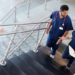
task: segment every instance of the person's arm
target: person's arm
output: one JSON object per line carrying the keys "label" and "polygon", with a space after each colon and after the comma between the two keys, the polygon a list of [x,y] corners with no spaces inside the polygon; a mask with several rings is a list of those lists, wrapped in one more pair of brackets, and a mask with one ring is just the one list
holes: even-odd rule
{"label": "person's arm", "polygon": [[4,32],[3,31],[3,29],[0,29],[0,33]]}
{"label": "person's arm", "polygon": [[65,31],[64,35],[62,36],[66,37],[68,35],[69,31]]}
{"label": "person's arm", "polygon": [[[72,22],[70,17],[68,16],[67,20],[66,21],[66,30],[63,36],[62,37],[64,36],[65,38],[71,29],[72,31],[73,29]],[[56,44],[60,44],[62,41],[62,39],[60,38],[57,42]]]}
{"label": "person's arm", "polygon": [[50,23],[47,29],[46,30],[47,35],[49,31],[51,26],[52,26],[52,20],[51,18]]}
{"label": "person's arm", "polygon": [[68,35],[69,31],[65,31],[65,32],[61,38],[58,40],[56,44],[60,44],[62,41],[62,37],[65,37]]}
{"label": "person's arm", "polygon": [[63,41],[64,40],[71,39],[71,37],[63,37],[65,36],[59,38],[63,39],[61,40]]}

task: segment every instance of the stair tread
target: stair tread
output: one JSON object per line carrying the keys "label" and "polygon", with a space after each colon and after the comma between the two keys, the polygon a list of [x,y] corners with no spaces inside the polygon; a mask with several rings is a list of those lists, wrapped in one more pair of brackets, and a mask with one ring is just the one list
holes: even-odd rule
{"label": "stair tread", "polygon": [[[49,56],[44,54],[44,53],[41,52],[35,53],[33,51],[29,51],[28,54],[30,56],[41,64],[47,69],[54,73],[56,75],[61,75],[59,74],[64,75],[62,74],[66,75],[66,73],[64,73],[64,72],[60,70],[60,66],[55,62],[54,61],[54,60],[49,57]],[[70,72],[68,75],[72,75]]]}
{"label": "stair tread", "polygon": [[2,69],[5,69],[9,74],[10,75],[27,75],[25,74],[17,67],[9,60],[7,60],[7,65],[2,67],[4,68]]}
{"label": "stair tread", "polygon": [[54,74],[46,69],[40,64],[35,60],[30,57],[30,56],[25,53],[24,53],[19,57],[22,59],[27,63],[31,65],[32,67],[36,69],[39,74],[39,75],[43,74],[44,75],[51,75],[49,74],[53,75],[54,75]]}
{"label": "stair tread", "polygon": [[[15,57],[11,59],[12,63],[16,65],[18,67],[24,72],[28,75],[39,75],[37,71],[32,67],[30,66],[31,65],[25,62],[19,57],[15,55]],[[24,58],[23,56],[22,58]],[[26,60],[26,59],[25,58],[25,60]]]}
{"label": "stair tread", "polygon": [[0,65],[0,75],[9,75],[9,74],[6,70],[5,72],[5,68],[4,70]]}
{"label": "stair tread", "polygon": [[66,72],[60,69],[61,65],[60,65],[54,61],[54,60],[49,57],[49,55],[47,55],[47,54],[43,52],[43,48],[39,48],[39,52],[35,53],[34,52],[30,50],[30,51],[26,53],[22,52],[22,54],[20,56],[14,55],[14,57],[9,60],[7,60],[7,65],[5,66],[0,66],[0,74],[3,75],[72,75],[72,73],[70,72]]}

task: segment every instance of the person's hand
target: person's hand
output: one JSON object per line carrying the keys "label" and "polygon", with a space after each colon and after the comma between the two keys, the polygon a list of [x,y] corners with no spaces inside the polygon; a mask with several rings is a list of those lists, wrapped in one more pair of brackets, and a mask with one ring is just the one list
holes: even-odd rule
{"label": "person's hand", "polygon": [[47,35],[49,33],[49,29],[51,28],[47,28],[46,31]]}
{"label": "person's hand", "polygon": [[63,41],[61,40],[72,39],[70,37],[66,37],[62,36],[63,37],[60,37],[56,44],[59,44]]}
{"label": "person's hand", "polygon": [[69,37],[65,37],[64,36],[60,37],[61,40],[72,39]]}
{"label": "person's hand", "polygon": [[59,39],[56,43],[57,45],[61,43],[62,41],[62,39]]}
{"label": "person's hand", "polygon": [[0,33],[4,32],[3,31],[3,29],[0,29]]}

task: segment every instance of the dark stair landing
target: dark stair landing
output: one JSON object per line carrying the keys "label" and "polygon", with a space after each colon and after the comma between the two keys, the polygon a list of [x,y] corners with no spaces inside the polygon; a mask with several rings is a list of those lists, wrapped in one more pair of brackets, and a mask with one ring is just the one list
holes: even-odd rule
{"label": "dark stair landing", "polygon": [[34,53],[32,50],[27,53],[23,53],[19,56],[14,55],[14,57],[12,59],[8,60],[7,61],[7,65],[5,67],[1,66],[0,67],[0,75],[74,75],[70,72],[66,72],[60,69],[61,65],[60,65],[57,63],[52,59],[51,59],[47,53],[44,52],[46,51],[47,52],[48,51],[46,47],[42,47],[38,48],[39,52],[38,53]]}

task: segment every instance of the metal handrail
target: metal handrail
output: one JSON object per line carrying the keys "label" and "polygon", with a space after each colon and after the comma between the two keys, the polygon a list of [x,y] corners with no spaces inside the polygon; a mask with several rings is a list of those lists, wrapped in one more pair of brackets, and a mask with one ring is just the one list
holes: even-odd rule
{"label": "metal handrail", "polygon": [[[24,3],[24,1],[21,2],[16,4],[15,5],[9,12],[4,15],[4,16],[0,21],[1,21],[5,22],[3,20],[5,19],[5,21],[8,20],[8,19],[10,16],[6,19],[4,18],[8,15],[9,15],[9,13],[13,11],[17,6],[19,4]],[[26,1],[28,2],[27,10],[28,16],[29,18],[30,10],[30,0]],[[47,6],[47,0],[45,0],[45,10]],[[16,12],[16,11],[15,10],[15,12]]]}
{"label": "metal handrail", "polygon": [[[7,51],[3,59],[0,63],[2,65],[6,65],[6,61],[7,57],[9,54],[11,52],[15,49],[19,47],[23,42],[25,40],[35,31],[47,29],[45,28],[40,28],[42,29],[36,28],[38,29],[32,29],[27,31],[23,30],[25,31],[18,31],[16,30],[18,25],[24,25],[35,24],[48,23],[50,22],[40,22],[38,23],[29,23],[23,24],[25,23],[21,24],[16,24],[18,23],[10,24],[1,24],[0,26],[11,26],[16,25],[16,28],[14,32],[9,32],[11,33],[5,32],[0,34],[1,35],[9,35],[13,34],[13,36],[12,36],[10,41],[8,47]],[[24,33],[25,32],[31,32],[25,39],[25,36],[16,44],[14,48],[10,49],[15,36],[15,34],[20,33]],[[15,9],[15,22],[16,20],[16,8],[17,4],[10,10],[11,11],[7,13],[0,21],[2,21],[12,10],[13,12],[14,7]],[[29,6],[28,8],[28,16],[29,14]],[[29,0],[29,1],[30,1],[31,0]]]}
{"label": "metal handrail", "polygon": [[[15,5],[10,11],[6,13],[2,19],[0,19],[1,22],[3,19],[5,19],[6,16],[10,14],[9,13],[13,11],[17,6],[19,4],[24,3],[24,1],[21,2],[16,4]],[[47,0],[45,0],[45,10],[47,7]],[[28,17],[29,15],[29,6],[28,8]],[[75,22],[75,19],[71,19],[74,20]],[[29,2],[28,4],[30,5]],[[28,0],[28,1],[29,1],[30,0]],[[0,24],[0,26],[1,26],[1,25]]]}
{"label": "metal handrail", "polygon": [[[13,11],[17,6],[19,4],[24,3],[24,1],[21,2],[16,4],[15,5],[12,9],[8,10],[10,11],[6,13],[2,19],[0,19],[0,21],[2,21],[6,18],[4,17],[7,17],[8,14],[9,16],[9,13]],[[30,0],[28,0],[28,7],[27,5],[28,16],[29,18],[29,16],[30,12],[29,14],[30,10]],[[45,0],[45,10],[47,5],[47,0]]]}
{"label": "metal handrail", "polygon": [[0,24],[0,26],[9,26],[20,25],[25,25],[36,24],[46,23],[50,23],[48,22],[35,22],[37,23],[33,22],[35,23],[18,23],[6,24]]}
{"label": "metal handrail", "polygon": [[5,19],[6,16],[10,14],[9,13],[13,11],[17,6],[19,4],[23,3],[25,1],[23,1],[20,3],[15,4],[15,6],[10,10],[8,10],[10,11],[6,13],[2,19],[0,19],[1,22],[4,18]]}
{"label": "metal handrail", "polygon": [[5,35],[9,35],[19,33],[29,32],[34,31],[46,29],[47,28],[40,28],[42,29],[36,28],[38,29],[33,29],[29,30],[25,31],[27,30],[21,31],[11,32],[7,33],[9,32],[4,33],[0,33],[0,36]]}
{"label": "metal handrail", "polygon": [[45,11],[47,8],[47,0],[45,0]]}
{"label": "metal handrail", "polygon": [[45,30],[44,32],[40,40],[40,42],[39,40],[35,48],[34,52],[38,52],[38,47],[40,44],[45,34]]}
{"label": "metal handrail", "polygon": [[[8,49],[4,57],[0,63],[1,65],[5,66],[6,65],[6,61],[4,61],[8,58],[7,57],[9,54],[11,52],[20,46],[23,42],[24,41],[36,30],[39,30],[37,29],[33,30],[31,32],[27,37],[25,36],[16,44],[14,48],[10,49],[10,47],[13,41],[15,35],[13,35],[12,39],[11,39],[9,44]],[[29,30],[28,32],[30,32]],[[34,27],[35,27],[35,26],[34,25]],[[40,28],[40,30],[41,30],[41,29]],[[26,38],[25,39],[25,37],[26,37]]]}
{"label": "metal handrail", "polygon": [[[17,49],[23,42],[23,41],[27,40],[27,38],[31,36],[31,34],[35,31],[31,31],[28,36],[25,36],[16,44],[14,48],[10,49],[10,52],[9,53],[12,51]],[[26,38],[25,39],[25,37],[26,37]]]}
{"label": "metal handrail", "polygon": [[[0,24],[0,26],[11,26],[18,25],[22,25],[23,26],[24,25],[35,24],[47,23],[51,23],[49,21],[51,19],[47,19],[49,20],[44,22],[36,22],[24,23],[18,23],[6,24]],[[75,19],[72,19],[72,21],[75,21]]]}

